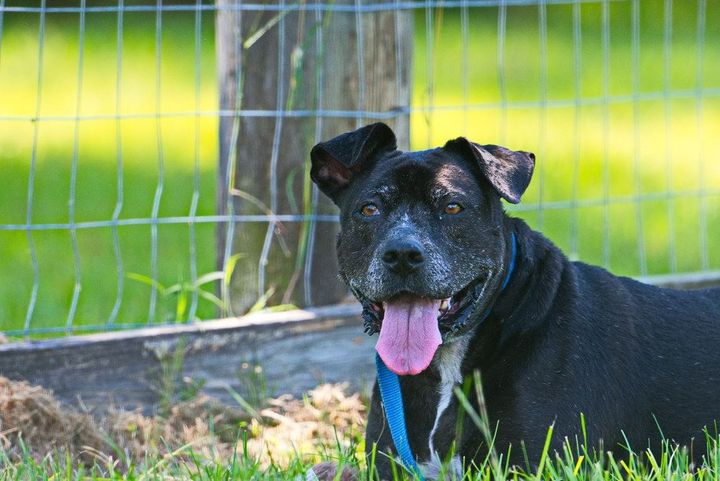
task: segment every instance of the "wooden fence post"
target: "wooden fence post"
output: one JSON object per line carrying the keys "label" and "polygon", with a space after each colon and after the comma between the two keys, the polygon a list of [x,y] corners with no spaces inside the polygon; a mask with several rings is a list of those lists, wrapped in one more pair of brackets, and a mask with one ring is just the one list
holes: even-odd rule
{"label": "wooden fence post", "polygon": [[[245,215],[273,213],[299,215],[312,213],[312,187],[308,178],[310,149],[316,140],[329,138],[375,120],[376,115],[360,115],[362,111],[386,114],[383,118],[396,132],[401,147],[407,147],[409,136],[410,79],[413,35],[411,10],[385,10],[359,13],[332,8],[341,5],[358,5],[339,2],[328,3],[328,9],[302,9],[304,3],[286,4],[279,10],[243,10],[241,0],[218,0],[217,47],[220,93],[220,151],[218,212]],[[320,305],[337,302],[347,294],[338,279],[334,251],[337,224],[325,222],[306,222],[277,222],[270,231],[266,222],[243,222],[235,224],[231,253],[240,255],[233,272],[230,289],[231,310],[237,314],[244,312],[269,290],[274,292],[269,302]],[[218,228],[217,256],[220,268],[224,260],[228,224]],[[320,194],[315,214],[336,214],[336,209]],[[327,113],[319,117],[312,113],[319,110]]]}

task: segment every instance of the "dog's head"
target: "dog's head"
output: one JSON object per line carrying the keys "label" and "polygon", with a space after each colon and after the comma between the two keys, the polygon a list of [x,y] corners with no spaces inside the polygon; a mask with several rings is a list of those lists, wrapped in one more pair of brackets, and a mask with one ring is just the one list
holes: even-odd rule
{"label": "dog's head", "polygon": [[504,228],[504,213],[500,198],[516,204],[528,185],[534,168],[534,155],[493,145],[479,145],[462,138],[449,141],[441,148],[417,152],[397,151],[395,135],[386,124],[376,123],[316,145],[312,150],[312,181],[340,207],[341,225],[337,248],[341,276],[364,306],[366,326],[370,333],[380,331],[377,349],[389,368],[399,374],[417,374],[429,365],[439,344],[467,333],[494,301],[508,268],[510,242]]}

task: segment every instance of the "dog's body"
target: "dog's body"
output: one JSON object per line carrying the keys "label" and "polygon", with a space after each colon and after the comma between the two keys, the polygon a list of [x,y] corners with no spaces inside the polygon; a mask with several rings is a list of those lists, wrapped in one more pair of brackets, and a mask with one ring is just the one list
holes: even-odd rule
{"label": "dog's body", "polygon": [[[570,261],[551,243],[518,220],[510,220],[507,227],[515,232],[519,242],[519,261],[510,284],[497,300],[489,317],[480,325],[467,345],[452,353],[457,342],[441,347],[429,368],[418,375],[401,377],[411,447],[421,463],[431,461],[431,445],[443,460],[455,437],[458,400],[448,392],[444,371],[451,371],[451,386],[479,368],[491,426],[499,420],[496,447],[503,452],[512,443],[512,462],[525,464],[520,442],[524,443],[530,463],[537,463],[549,426],[554,423],[553,448],[559,448],[565,437],[582,440],[580,412],[587,422],[587,438],[595,447],[601,439],[605,449],[625,454],[626,437],[633,450],[640,451],[650,446],[659,448],[660,430],[666,438],[689,445],[693,437],[695,459],[705,451],[705,439],[701,429],[720,419],[720,316],[720,293],[717,289],[687,292],[655,288],[627,278],[617,278],[599,268]],[[368,446],[377,441],[379,451],[390,452],[392,445],[375,388],[367,431]],[[477,452],[484,439],[466,415],[461,438],[457,445],[461,460],[485,456],[485,451]],[[444,394],[451,399],[435,428],[437,410]],[[460,373],[453,370],[458,358],[462,358]],[[435,433],[430,445],[429,434],[432,429]]]}
{"label": "dog's body", "polygon": [[[341,275],[365,307],[366,329],[380,332],[377,350],[390,369],[400,374],[410,447],[427,474],[454,449],[453,470],[473,460],[482,460],[487,451],[483,436],[468,416],[458,423],[459,402],[452,391],[477,369],[481,372],[490,426],[498,425],[495,447],[503,452],[512,444],[511,461],[537,463],[549,426],[554,423],[553,447],[559,448],[566,437],[582,439],[580,413],[584,414],[588,443],[606,450],[621,451],[627,443],[636,451],[659,446],[661,436],[692,447],[697,460],[706,448],[702,429],[720,420],[720,289],[682,291],[655,288],[567,258],[545,238],[503,212],[500,197],[517,203],[529,182],[535,162],[532,154],[473,144],[461,138],[431,151],[409,153],[397,152],[393,133],[384,124],[375,124],[318,145],[313,151],[313,179],[341,208],[341,232],[337,243]],[[395,453],[376,385],[367,430],[367,447],[385,453]],[[382,455],[375,457],[382,478],[390,478],[389,461]],[[517,250],[513,260],[511,250],[514,235]]]}

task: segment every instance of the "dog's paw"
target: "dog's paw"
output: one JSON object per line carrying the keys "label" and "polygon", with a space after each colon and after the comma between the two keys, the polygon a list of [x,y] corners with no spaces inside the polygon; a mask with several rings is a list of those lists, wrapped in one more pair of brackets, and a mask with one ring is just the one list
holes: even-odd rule
{"label": "dog's paw", "polygon": [[359,478],[357,470],[348,466],[343,466],[341,475],[337,479],[336,476],[338,467],[335,463],[329,462],[323,462],[315,465],[307,472],[304,481],[332,481],[338,479],[340,481],[358,481]]}

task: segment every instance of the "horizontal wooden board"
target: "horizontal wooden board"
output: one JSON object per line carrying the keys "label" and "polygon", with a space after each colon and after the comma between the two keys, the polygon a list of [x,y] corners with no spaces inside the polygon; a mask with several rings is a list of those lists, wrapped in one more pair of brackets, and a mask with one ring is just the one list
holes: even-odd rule
{"label": "horizontal wooden board", "polygon": [[[192,324],[150,328],[0,345],[0,375],[23,380],[49,388],[63,401],[102,409],[110,404],[129,409],[140,408],[148,412],[156,405],[170,376],[174,373],[180,386],[183,377],[203,384],[203,391],[228,403],[236,402],[229,390],[234,390],[245,396],[255,388],[271,395],[282,393],[300,394],[321,382],[349,382],[354,389],[368,389],[374,379],[373,350],[375,339],[363,334],[359,304],[350,303],[326,307],[275,313],[264,313]],[[667,287],[702,288],[720,284],[720,273],[714,272],[680,279],[676,276],[647,277],[643,281]],[[177,352],[181,353],[181,372],[170,369]]]}
{"label": "horizontal wooden board", "polygon": [[[266,382],[268,394],[289,393],[299,394],[321,382],[349,381],[355,389],[364,389],[373,381],[373,352],[374,340],[363,333],[357,303],[276,313],[266,313],[179,326],[159,327],[48,340],[12,343],[0,346],[0,374],[9,378],[25,380],[52,389],[58,398],[66,402],[102,409],[110,404],[128,409],[141,408],[147,411],[157,404],[164,384],[176,374],[178,379],[187,378],[204,383],[203,391],[226,402],[235,402],[228,389],[233,389],[244,395]],[[182,372],[171,369],[179,351],[182,362]],[[262,372],[255,372],[255,366],[259,366]]]}

